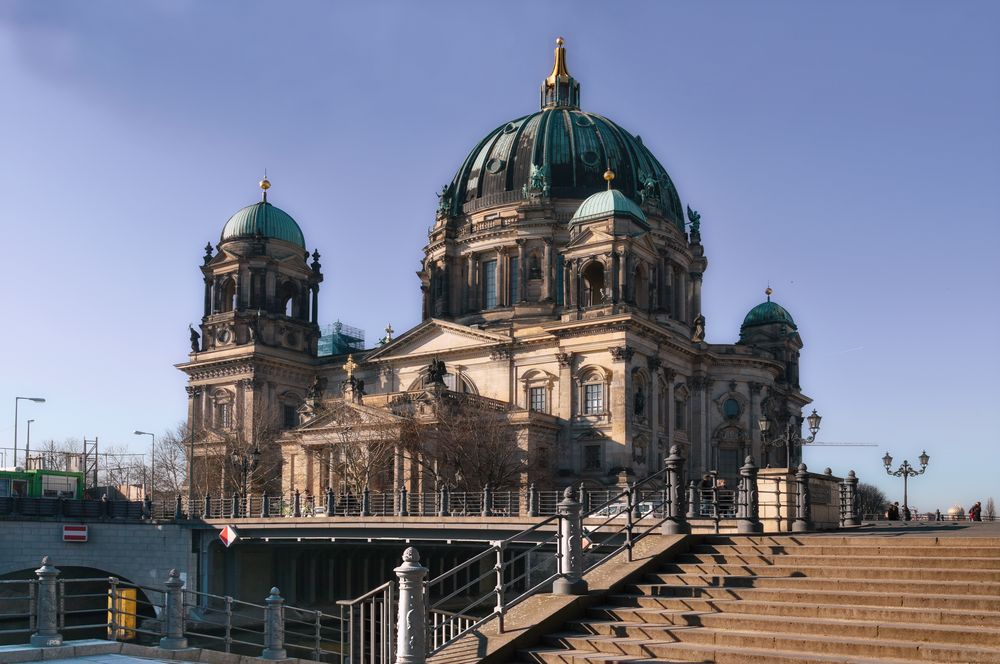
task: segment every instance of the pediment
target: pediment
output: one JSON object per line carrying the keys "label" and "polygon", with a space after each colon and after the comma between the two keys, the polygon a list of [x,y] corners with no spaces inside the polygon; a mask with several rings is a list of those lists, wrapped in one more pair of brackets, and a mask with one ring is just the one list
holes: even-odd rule
{"label": "pediment", "polygon": [[588,228],[569,241],[566,246],[566,250],[570,250],[577,247],[587,246],[597,244],[612,242],[615,238],[605,231],[592,228]]}
{"label": "pediment", "polygon": [[468,348],[488,348],[492,346],[511,343],[511,339],[507,336],[493,333],[436,319],[430,319],[406,332],[366,357],[366,362],[391,360],[416,355],[430,355]]}
{"label": "pediment", "polygon": [[341,399],[332,399],[322,402],[321,407],[314,411],[315,417],[305,422],[295,429],[295,433],[306,434],[318,431],[341,430],[349,428],[355,429],[389,425],[399,422],[402,418],[387,411],[362,405]]}

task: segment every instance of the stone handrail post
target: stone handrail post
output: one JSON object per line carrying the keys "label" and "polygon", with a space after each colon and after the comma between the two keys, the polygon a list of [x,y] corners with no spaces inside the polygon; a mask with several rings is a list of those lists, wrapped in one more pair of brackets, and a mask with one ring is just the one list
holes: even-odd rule
{"label": "stone handrail post", "polygon": [[184,637],[185,625],[185,612],[183,602],[183,590],[184,582],[180,580],[178,570],[171,569],[165,584],[166,590],[164,594],[164,636],[160,639],[159,647],[168,650],[176,650],[188,648],[188,640]]}
{"label": "stone handrail post", "polygon": [[492,516],[493,491],[488,482],[484,487],[482,493],[482,503],[481,516],[486,517]]}
{"label": "stone handrail post", "polygon": [[400,487],[398,494],[399,506],[397,514],[402,517],[409,516],[407,490],[405,485]]}
{"label": "stone handrail post", "polygon": [[683,472],[685,459],[681,454],[681,446],[675,445],[670,448],[670,453],[664,462],[666,472],[665,503],[664,507],[666,519],[661,528],[661,532],[666,535],[679,534],[687,534],[691,532],[690,525],[686,520],[694,515],[689,512],[686,519],[684,511],[684,498],[685,488]]}
{"label": "stone handrail post", "polygon": [[179,493],[175,498],[174,520],[180,520],[184,518],[184,514],[183,507],[182,498],[180,494]]}
{"label": "stone handrail post", "polygon": [[36,624],[37,630],[30,638],[30,645],[34,647],[43,647],[62,646],[63,638],[58,629],[58,614],[59,608],[57,582],[59,570],[51,565],[50,557],[46,556],[41,560],[41,567],[35,570],[38,582],[38,588],[36,604]]}
{"label": "stone handrail post", "polygon": [[397,643],[395,664],[424,664],[426,660],[426,626],[425,579],[429,569],[419,564],[420,554],[414,547],[407,547],[402,556],[403,563],[394,570],[398,577],[399,593],[397,608]]}
{"label": "stone handrail post", "polygon": [[335,495],[332,487],[328,486],[325,492],[325,516],[331,517],[336,515],[336,506]]}
{"label": "stone handrail post", "polygon": [[808,485],[809,479],[809,474],[807,471],[807,467],[804,463],[799,465],[795,476],[797,488],[796,499],[796,518],[792,525],[792,532],[807,532],[812,529],[811,514],[811,498]]}
{"label": "stone handrail post", "polygon": [[691,480],[687,489],[688,493],[687,508],[686,517],[689,521],[698,517],[699,495],[697,481]]}
{"label": "stone handrail post", "polygon": [[230,512],[231,518],[240,518],[240,499],[238,493],[234,491],[231,498]]}
{"label": "stone handrail post", "polygon": [[266,605],[265,614],[264,634],[265,646],[261,654],[261,659],[272,660],[282,660],[287,658],[287,653],[284,647],[284,609],[283,605],[284,601],[277,587],[272,587],[270,594],[265,600]]}
{"label": "stone handrail post", "polygon": [[757,475],[759,471],[753,461],[753,457],[748,455],[745,459],[745,464],[740,470],[739,500],[738,509],[737,532],[743,534],[757,534],[763,532],[763,526],[759,518],[759,496]]}
{"label": "stone handrail post", "polygon": [[539,513],[538,498],[538,493],[534,483],[531,483],[528,488],[527,497],[527,516],[532,517],[537,517]]}
{"label": "stone handrail post", "polygon": [[293,517],[302,517],[301,502],[301,495],[300,490],[296,489],[293,496]]}
{"label": "stone handrail post", "polygon": [[439,494],[439,503],[438,516],[443,517],[450,516],[450,490],[447,485],[442,485]]}
{"label": "stone handrail post", "polygon": [[582,542],[583,530],[581,514],[581,504],[575,500],[574,490],[572,486],[565,488],[563,500],[556,506],[559,517],[559,544],[561,555],[559,562],[560,577],[553,582],[553,593],[563,595],[585,595],[588,589],[587,582],[582,578],[583,568]]}
{"label": "stone handrail post", "polygon": [[843,493],[845,502],[842,508],[843,516],[843,526],[856,526],[860,525],[857,513],[857,491],[858,479],[856,476],[855,471],[851,470],[843,481],[845,489]]}
{"label": "stone handrail post", "polygon": [[368,516],[372,516],[371,508],[370,491],[369,487],[367,486],[363,489],[362,494],[361,509],[360,516],[366,517]]}
{"label": "stone handrail post", "polygon": [[202,518],[210,518],[211,512],[211,499],[210,495],[206,493],[203,498],[203,511]]}
{"label": "stone handrail post", "polygon": [[269,518],[269,497],[266,490],[263,490],[261,498],[261,507],[260,518]]}

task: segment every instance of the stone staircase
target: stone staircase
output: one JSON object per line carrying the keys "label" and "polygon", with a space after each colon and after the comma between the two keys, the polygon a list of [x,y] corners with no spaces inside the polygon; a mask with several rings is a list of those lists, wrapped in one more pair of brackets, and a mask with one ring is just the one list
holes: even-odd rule
{"label": "stone staircase", "polygon": [[860,533],[855,535],[737,536],[695,537],[689,553],[676,557],[590,609],[584,617],[564,626],[564,631],[548,635],[538,647],[520,651],[515,661],[551,664],[588,664],[698,662],[725,664],[873,663],[878,662],[1000,663],[1000,538],[918,535],[883,536]]}

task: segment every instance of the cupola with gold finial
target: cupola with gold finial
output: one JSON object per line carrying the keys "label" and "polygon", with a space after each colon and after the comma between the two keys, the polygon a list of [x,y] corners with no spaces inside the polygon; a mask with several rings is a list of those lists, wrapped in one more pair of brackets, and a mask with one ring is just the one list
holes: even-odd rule
{"label": "cupola with gold finial", "polygon": [[569,74],[566,63],[566,56],[563,38],[559,36],[556,40],[553,69],[543,82],[540,90],[541,108],[580,108],[580,87],[578,82]]}
{"label": "cupola with gold finial", "polygon": [[240,209],[228,220],[223,229],[220,242],[224,243],[231,240],[260,238],[280,240],[304,248],[305,244],[302,232],[296,221],[287,213],[268,202],[267,197],[271,184],[266,175],[258,184],[262,192],[261,201]]}

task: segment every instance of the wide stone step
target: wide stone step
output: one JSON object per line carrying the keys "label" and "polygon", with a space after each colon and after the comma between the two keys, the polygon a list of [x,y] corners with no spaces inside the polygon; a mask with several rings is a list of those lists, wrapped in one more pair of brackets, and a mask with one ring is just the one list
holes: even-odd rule
{"label": "wide stone step", "polygon": [[854,579],[832,578],[746,576],[740,575],[665,574],[657,574],[659,581],[632,584],[633,591],[645,594],[670,594],[669,590],[682,586],[710,586],[734,588],[781,588],[796,589],[872,591],[918,594],[924,593],[939,594],[974,594],[1000,597],[1000,584],[987,582],[905,580],[881,579]]}
{"label": "wide stone step", "polygon": [[737,576],[782,577],[835,578],[849,580],[883,579],[887,576],[897,580],[986,582],[1000,584],[1000,570],[981,570],[971,566],[965,569],[949,569],[910,567],[872,568],[861,566],[797,565],[781,559],[780,564],[742,564],[726,565],[694,563],[671,563],[662,566],[658,573],[647,575],[650,579],[665,578],[670,575],[683,574]]}
{"label": "wide stone step", "polygon": [[[852,604],[867,606],[914,608],[929,610],[947,610],[1000,612],[1000,599],[994,595],[929,593],[910,594],[886,592],[882,590],[855,590],[845,589],[823,590],[807,588],[746,588],[693,585],[689,586],[659,587],[657,596],[646,593],[619,594],[612,597],[615,605],[653,608],[658,607],[674,608],[680,602],[723,600],[750,600],[775,603],[785,602],[835,605]],[[691,608],[698,606],[691,603]]]}
{"label": "wide stone step", "polygon": [[629,638],[646,638],[658,640],[672,640],[673,630],[682,627],[704,627],[717,630],[754,631],[798,635],[815,635],[838,639],[846,638],[922,642],[940,645],[971,646],[983,648],[1000,648],[1000,633],[994,627],[945,626],[917,623],[874,622],[861,620],[831,619],[807,617],[774,616],[708,612],[686,614],[681,624],[660,624],[636,621],[623,622],[616,620],[585,620],[570,622],[569,628],[577,632]]}
{"label": "wide stone step", "polygon": [[736,546],[757,545],[790,547],[799,545],[859,547],[873,546],[902,547],[908,546],[957,548],[976,547],[995,548],[1000,546],[1000,537],[977,537],[914,535],[901,533],[897,535],[863,535],[859,534],[843,535],[806,534],[802,535],[706,535],[700,540],[701,544],[714,546],[725,545]]}
{"label": "wide stone step", "polygon": [[962,627],[982,627],[1000,630],[1000,611],[967,610],[869,606],[844,603],[838,604],[779,602],[727,599],[660,598],[659,606],[644,608],[640,607],[608,606],[592,607],[588,612],[589,616],[597,619],[660,624],[692,624],[690,616],[699,616],[705,613],[760,615],[897,623],[921,623],[929,625],[946,625]]}
{"label": "wide stone step", "polygon": [[[638,638],[625,635],[604,636],[569,633],[550,635],[545,640],[547,645],[631,656],[666,657],[705,657],[706,651],[715,653],[719,647],[740,650],[774,650],[802,653],[873,658],[877,661],[887,658],[915,662],[928,662],[978,664],[995,664],[1000,661],[1000,649],[923,643],[885,639],[831,637],[824,635],[805,635],[752,631],[721,630],[699,627],[655,628],[641,628],[657,634],[657,638]],[[726,661],[714,654],[710,659],[720,664]]]}
{"label": "wide stone step", "polygon": [[993,557],[942,557],[934,555],[918,556],[881,554],[882,555],[815,555],[796,552],[790,554],[738,553],[691,553],[677,556],[673,562],[680,564],[755,565],[814,566],[884,568],[905,568],[968,570],[1000,570],[1000,555]]}
{"label": "wide stone step", "polygon": [[908,660],[882,658],[874,659],[854,657],[846,658],[840,655],[827,655],[741,648],[711,647],[680,644],[672,657],[686,656],[682,659],[667,659],[638,657],[600,653],[590,650],[568,650],[556,647],[544,647],[518,652],[520,662],[536,664],[608,664],[620,662],[650,664],[669,662],[690,664],[696,662],[707,664],[907,664]]}
{"label": "wide stone step", "polygon": [[802,555],[870,556],[887,557],[907,556],[924,558],[947,557],[1000,558],[1000,547],[970,546],[950,547],[945,545],[933,546],[914,546],[898,542],[895,546],[861,545],[837,545],[831,546],[818,544],[770,545],[713,545],[701,544],[692,546],[690,550],[692,554],[726,554],[772,555],[779,554]]}
{"label": "wide stone step", "polygon": [[[519,662],[547,664],[668,664],[690,664],[694,660],[686,659],[669,659],[653,658],[642,656],[627,656],[596,652],[591,650],[570,650],[554,647],[525,650],[518,652]],[[704,664],[712,664],[710,660],[696,660]]]}

